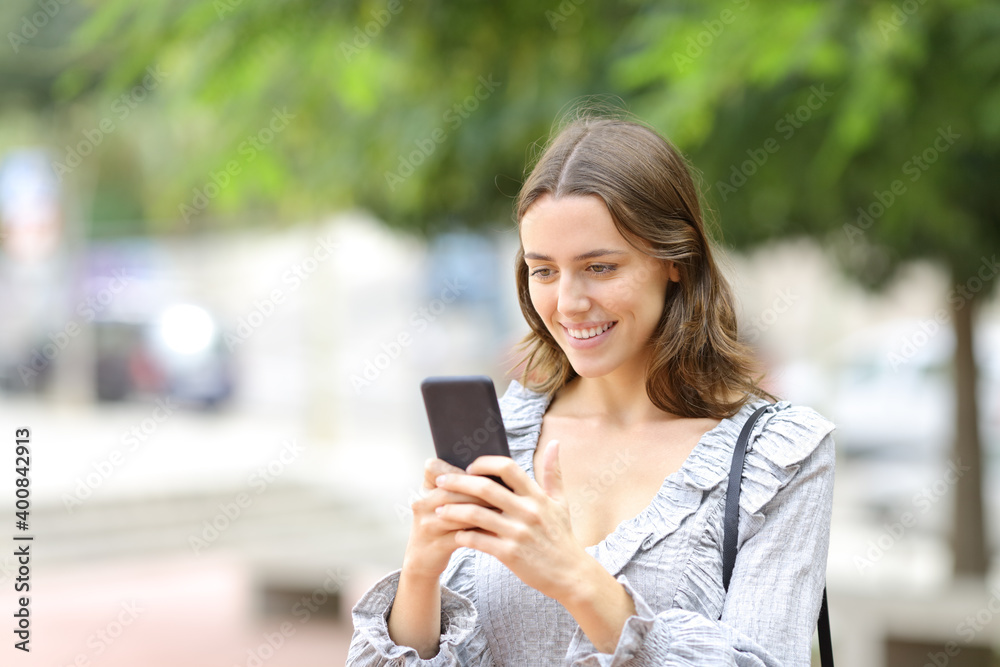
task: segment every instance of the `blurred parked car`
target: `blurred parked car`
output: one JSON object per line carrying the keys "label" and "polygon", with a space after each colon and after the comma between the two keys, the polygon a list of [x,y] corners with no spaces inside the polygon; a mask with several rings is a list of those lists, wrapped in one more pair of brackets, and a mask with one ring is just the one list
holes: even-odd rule
{"label": "blurred parked car", "polygon": [[95,383],[97,396],[100,401],[121,401],[137,394],[151,394],[171,397],[182,403],[206,407],[216,406],[230,397],[233,389],[232,367],[218,327],[210,314],[202,308],[189,304],[172,304],[150,318],[101,318],[95,321]]}

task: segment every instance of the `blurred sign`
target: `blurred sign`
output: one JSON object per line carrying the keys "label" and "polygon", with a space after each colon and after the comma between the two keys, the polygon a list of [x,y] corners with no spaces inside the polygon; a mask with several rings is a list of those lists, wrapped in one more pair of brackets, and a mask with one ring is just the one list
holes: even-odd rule
{"label": "blurred sign", "polygon": [[0,163],[0,237],[4,251],[14,259],[25,262],[32,262],[46,258],[54,252],[61,235],[61,214],[58,184],[47,152],[40,149],[25,149],[8,153]]}

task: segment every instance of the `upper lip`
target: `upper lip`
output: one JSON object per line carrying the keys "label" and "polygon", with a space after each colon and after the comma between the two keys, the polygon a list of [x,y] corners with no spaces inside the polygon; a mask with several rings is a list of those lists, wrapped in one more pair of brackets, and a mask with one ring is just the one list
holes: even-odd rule
{"label": "upper lip", "polygon": [[574,323],[570,324],[564,323],[560,323],[565,328],[571,330],[584,330],[601,327],[607,324],[615,322],[615,320],[605,320],[596,322]]}

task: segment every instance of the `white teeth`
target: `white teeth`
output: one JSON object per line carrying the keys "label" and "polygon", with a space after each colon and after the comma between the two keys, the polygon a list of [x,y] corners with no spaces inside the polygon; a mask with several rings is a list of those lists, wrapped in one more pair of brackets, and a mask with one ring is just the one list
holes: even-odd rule
{"label": "white teeth", "polygon": [[579,339],[587,339],[593,337],[602,333],[611,327],[615,322],[610,322],[600,327],[596,327],[588,329],[577,330],[571,329],[567,329],[570,336]]}

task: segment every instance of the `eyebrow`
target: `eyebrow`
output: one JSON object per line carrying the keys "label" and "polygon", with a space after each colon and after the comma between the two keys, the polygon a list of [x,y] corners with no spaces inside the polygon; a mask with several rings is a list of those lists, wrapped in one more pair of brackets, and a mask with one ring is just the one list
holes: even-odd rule
{"label": "eyebrow", "polygon": [[[623,255],[628,254],[624,251],[607,249],[597,249],[578,255],[572,259],[576,262],[594,258],[612,255]],[[533,252],[523,254],[525,259],[548,261],[553,261],[553,257]]]}

